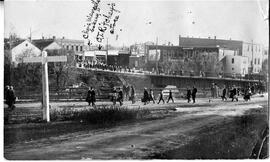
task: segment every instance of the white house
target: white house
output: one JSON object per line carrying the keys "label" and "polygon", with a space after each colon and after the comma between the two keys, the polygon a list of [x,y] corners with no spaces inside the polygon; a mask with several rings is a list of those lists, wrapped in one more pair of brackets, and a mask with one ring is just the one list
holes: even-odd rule
{"label": "white house", "polygon": [[25,57],[31,57],[40,56],[41,54],[41,50],[34,45],[28,40],[26,40],[24,41],[13,48],[12,47],[11,54],[12,62],[14,62],[16,64],[22,62],[22,58]]}

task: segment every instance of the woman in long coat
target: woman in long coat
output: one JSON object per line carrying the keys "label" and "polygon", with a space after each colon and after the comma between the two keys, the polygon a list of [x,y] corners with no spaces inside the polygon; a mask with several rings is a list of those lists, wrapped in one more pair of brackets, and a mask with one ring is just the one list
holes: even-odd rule
{"label": "woman in long coat", "polygon": [[86,103],[87,101],[89,106],[91,103],[91,88],[89,88],[87,92],[86,101]]}
{"label": "woman in long coat", "polygon": [[130,95],[132,103],[133,105],[135,102],[135,90],[133,86],[131,86],[131,97]]}

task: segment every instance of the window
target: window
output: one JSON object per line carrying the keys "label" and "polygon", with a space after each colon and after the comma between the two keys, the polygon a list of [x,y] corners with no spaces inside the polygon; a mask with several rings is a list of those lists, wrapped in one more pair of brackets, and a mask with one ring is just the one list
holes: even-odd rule
{"label": "window", "polygon": [[74,50],[74,46],[72,45],[71,44],[71,49]]}
{"label": "window", "polygon": [[232,64],[234,64],[234,58],[232,58]]}
{"label": "window", "polygon": [[256,65],[256,57],[254,60],[254,64]]}
{"label": "window", "polygon": [[234,68],[231,69],[234,70]]}
{"label": "window", "polygon": [[249,45],[247,45],[247,51],[249,51]]}
{"label": "window", "polygon": [[80,51],[83,51],[83,46],[80,46]]}
{"label": "window", "polygon": [[28,44],[28,43],[26,43],[25,45],[27,48]]}
{"label": "window", "polygon": [[258,65],[260,65],[260,59],[258,57]]}
{"label": "window", "polygon": [[76,46],[76,51],[78,51],[78,46]]}
{"label": "window", "polygon": [[69,45],[68,46],[67,44],[66,49],[69,50]]}

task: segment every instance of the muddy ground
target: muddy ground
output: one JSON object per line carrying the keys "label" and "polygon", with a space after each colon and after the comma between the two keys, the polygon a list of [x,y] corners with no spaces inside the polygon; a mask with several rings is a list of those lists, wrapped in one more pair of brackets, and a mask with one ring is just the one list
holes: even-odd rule
{"label": "muddy ground", "polygon": [[[173,104],[158,105],[150,104],[145,106],[141,105],[126,105],[130,108],[140,106],[141,108],[150,109],[153,116],[156,116],[155,120],[148,120],[124,122],[108,126],[90,125],[85,123],[71,122],[34,123],[20,124],[6,124],[4,127],[4,155],[6,159],[15,160],[19,159],[28,160],[61,160],[68,159],[72,160],[77,159],[245,159],[250,158],[255,147],[261,141],[263,132],[268,125],[268,115],[267,96],[262,97],[258,96],[247,102],[241,100],[238,102],[223,102],[218,99],[210,103],[205,99],[199,99],[197,104],[187,104],[186,101],[179,101]],[[26,104],[17,106],[17,110],[37,111],[37,108],[30,108]],[[268,156],[267,152],[268,147],[263,147],[261,159]],[[80,108],[85,105],[76,103]],[[71,106],[75,104],[70,104],[65,107]]]}

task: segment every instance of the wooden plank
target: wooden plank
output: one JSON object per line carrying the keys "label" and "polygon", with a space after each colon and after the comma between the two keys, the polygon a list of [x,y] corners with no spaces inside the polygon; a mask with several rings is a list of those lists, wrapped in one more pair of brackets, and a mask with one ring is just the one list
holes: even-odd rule
{"label": "wooden plank", "polygon": [[38,63],[36,62],[41,63],[42,61],[42,57],[24,57],[23,59],[23,63]]}
{"label": "wooden plank", "polygon": [[67,56],[48,56],[47,58],[47,62],[67,62]]}

